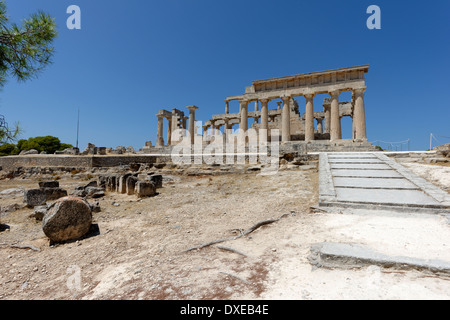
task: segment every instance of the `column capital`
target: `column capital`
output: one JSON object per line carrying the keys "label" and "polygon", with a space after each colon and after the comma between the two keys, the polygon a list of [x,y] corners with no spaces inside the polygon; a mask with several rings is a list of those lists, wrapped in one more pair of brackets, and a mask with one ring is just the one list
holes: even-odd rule
{"label": "column capital", "polygon": [[163,119],[166,117],[162,114],[156,114],[156,118],[157,116],[159,119]]}
{"label": "column capital", "polygon": [[243,99],[239,99],[239,103],[242,105],[248,105],[250,101],[251,100]]}
{"label": "column capital", "polygon": [[194,105],[191,105],[186,107],[189,111],[194,111],[200,108],[198,108],[198,107]]}
{"label": "column capital", "polygon": [[285,96],[281,96],[280,99],[284,101],[282,102],[290,101],[292,97],[289,95],[283,95]]}
{"label": "column capital", "polygon": [[308,94],[304,94],[304,97],[308,100],[310,100],[314,98],[316,94],[314,93],[306,93]]}
{"label": "column capital", "polygon": [[272,100],[270,99],[260,99],[259,101],[263,104],[268,103]]}
{"label": "column capital", "polygon": [[365,92],[367,88],[365,87],[363,88],[352,89],[354,90],[352,91],[356,94],[354,95],[363,95]]}
{"label": "column capital", "polygon": [[328,92],[329,94],[332,98],[337,97],[340,95],[341,91],[339,90],[331,90]]}

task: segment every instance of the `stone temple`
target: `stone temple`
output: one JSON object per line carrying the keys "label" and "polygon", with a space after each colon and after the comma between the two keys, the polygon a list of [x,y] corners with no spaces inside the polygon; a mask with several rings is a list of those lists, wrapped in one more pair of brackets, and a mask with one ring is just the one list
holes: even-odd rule
{"label": "stone temple", "polygon": [[[364,95],[366,90],[365,75],[370,70],[368,65],[357,66],[254,81],[251,86],[246,87],[243,94],[225,97],[225,113],[216,115],[203,123],[203,144],[208,145],[208,136],[223,132],[223,139],[225,139],[230,129],[239,129],[245,132],[250,128],[257,130],[266,129],[270,138],[271,129],[279,130],[279,140],[285,150],[306,151],[372,151],[376,149],[367,139]],[[172,133],[178,129],[188,130],[191,138],[191,143],[194,144],[194,134],[199,135],[196,127],[195,111],[199,108],[193,105],[186,107],[189,111],[189,116],[176,108],[171,111],[161,110],[157,113],[158,120],[157,139],[155,148],[148,144],[143,148],[146,153],[160,152],[169,152],[172,146],[176,145],[180,140],[173,139]],[[343,117],[350,117],[352,121],[352,139],[342,139],[341,121]],[[317,94],[329,94],[322,104],[323,109],[315,113],[313,99]],[[229,113],[229,101],[239,101],[239,113]],[[340,94],[349,90],[352,94],[352,101],[340,101]],[[271,100],[277,100],[277,108],[270,111],[268,105]],[[164,143],[164,119],[167,120],[167,139]],[[298,101],[306,101],[306,105],[300,105]]]}

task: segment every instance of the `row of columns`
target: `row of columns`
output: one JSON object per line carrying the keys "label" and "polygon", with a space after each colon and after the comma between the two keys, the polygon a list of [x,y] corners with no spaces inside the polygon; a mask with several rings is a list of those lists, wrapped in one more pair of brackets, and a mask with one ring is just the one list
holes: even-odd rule
{"label": "row of columns", "polygon": [[[164,146],[163,129],[164,118],[168,119],[167,143],[168,146],[172,145],[172,134],[174,125],[178,129],[178,117],[172,114],[172,116],[167,116],[161,113],[155,115],[158,117],[157,134],[157,141],[156,146],[160,147]],[[191,140],[191,144],[194,144],[195,135],[195,111],[199,108],[195,106],[188,106],[187,108],[189,111],[189,124],[188,128]],[[182,122],[182,128],[186,129],[186,117],[183,117]]]}
{"label": "row of columns", "polygon": [[[331,99],[331,104],[329,108],[325,108],[325,132],[330,134],[330,140],[333,141],[341,139],[341,124],[339,110],[339,100],[340,90],[329,91]],[[366,130],[364,99],[365,88],[353,90],[354,97],[353,128],[353,138],[363,140],[367,139]],[[313,99],[316,94],[312,93],[304,95],[306,101],[305,124],[305,142],[314,140],[314,110]],[[282,142],[287,142],[291,140],[290,129],[290,104],[291,96],[283,96],[279,98],[282,100],[281,127]],[[240,125],[238,129],[248,131],[248,108],[249,100],[240,99]],[[268,104],[271,99],[261,99],[261,120],[260,129],[268,129]],[[323,133],[322,119],[318,124],[318,131]],[[226,101],[226,111],[229,111],[228,101]]]}
{"label": "row of columns", "polygon": [[[329,91],[331,99],[330,107],[325,107],[325,132],[330,134],[330,140],[333,141],[341,139],[341,124],[339,112],[339,100],[340,90]],[[364,99],[365,88],[353,90],[354,100],[353,123],[353,137],[356,139],[367,139],[366,134],[366,129]],[[163,121],[165,117],[168,121],[167,145],[172,145],[172,136],[173,126],[178,127],[178,118],[176,115],[168,116],[162,113],[157,114],[158,119],[157,138],[156,146],[164,146],[163,131]],[[306,101],[305,124],[305,142],[314,140],[314,107],[313,103],[314,93],[304,95]],[[281,127],[282,142],[287,142],[291,140],[290,129],[290,104],[291,96],[282,96]],[[248,131],[248,108],[249,100],[241,99],[240,101],[240,117],[239,130]],[[268,130],[268,104],[271,99],[261,99],[261,119],[260,128]],[[195,111],[199,108],[195,106],[188,106],[189,114],[189,132],[191,140],[191,144],[194,144],[195,134]],[[317,130],[323,133],[322,120],[318,120]],[[186,129],[186,117],[182,118],[182,127]],[[226,113],[229,114],[229,108],[228,101],[226,101]],[[255,111],[258,111],[258,100],[255,103]],[[229,129],[229,125],[225,121],[226,129]],[[216,128],[212,125],[213,130]],[[277,107],[280,108],[280,103]]]}

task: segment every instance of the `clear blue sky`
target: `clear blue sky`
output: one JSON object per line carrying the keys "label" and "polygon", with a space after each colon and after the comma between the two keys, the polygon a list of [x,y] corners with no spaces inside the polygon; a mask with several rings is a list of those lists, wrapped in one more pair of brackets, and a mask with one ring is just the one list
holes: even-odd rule
{"label": "clear blue sky", "polygon": [[[4,114],[11,124],[18,120],[25,131],[22,137],[53,135],[65,142],[75,144],[77,108],[81,109],[80,144],[81,150],[90,142],[98,146],[115,147],[119,145],[141,148],[148,139],[156,142],[157,111],[162,108],[187,110],[185,106],[194,104],[199,107],[196,119],[206,121],[214,114],[224,113],[224,100],[227,96],[241,94],[253,80],[366,64],[371,65],[366,80],[366,115],[369,140],[399,141],[411,138],[411,149],[423,150],[428,148],[430,133],[450,137],[450,0],[418,1],[345,0],[341,1],[263,0],[121,0],[6,0],[11,20],[17,22],[40,9],[55,17],[58,25],[59,36],[55,43],[56,51],[53,63],[35,80],[23,83],[10,79],[0,93],[0,114]],[[82,10],[82,30],[67,30],[67,6],[77,4]],[[373,3],[381,8],[381,30],[368,30],[366,8]],[[343,121],[343,136],[347,139],[351,132],[351,122]],[[314,99],[315,111],[320,111],[323,95]],[[304,113],[304,98],[299,97],[300,111]],[[341,94],[341,100],[350,99],[349,94]],[[230,112],[237,112],[238,106],[233,104]],[[450,139],[440,138],[443,143]]]}

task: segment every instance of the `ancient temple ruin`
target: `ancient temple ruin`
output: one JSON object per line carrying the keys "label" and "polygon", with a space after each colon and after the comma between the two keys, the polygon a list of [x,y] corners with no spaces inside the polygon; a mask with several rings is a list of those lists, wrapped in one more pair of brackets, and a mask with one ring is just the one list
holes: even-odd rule
{"label": "ancient temple ruin", "polygon": [[[224,114],[212,115],[211,119],[203,122],[203,137],[207,137],[220,132],[225,137],[234,125],[238,125],[240,130],[246,132],[249,128],[249,118],[254,120],[250,127],[258,131],[262,129],[267,130],[269,137],[272,129],[278,129],[280,133],[279,141],[283,144],[294,145],[308,144],[310,150],[319,151],[330,150],[330,146],[339,147],[355,148],[360,151],[365,149],[370,150],[375,149],[367,140],[364,95],[366,89],[365,76],[369,69],[368,65],[359,66],[253,81],[251,86],[245,88],[244,94],[226,97]],[[179,140],[174,141],[171,134],[177,129],[187,129],[190,135],[192,144],[194,144],[194,136],[197,132],[195,125],[195,114],[196,106],[188,106],[189,117],[182,111],[175,109],[171,111],[161,110],[157,114],[158,124],[156,148],[163,148],[172,146],[177,144]],[[352,139],[342,139],[341,121],[342,117],[350,117],[352,121]],[[319,94],[328,94],[329,98],[324,99],[321,111],[314,112],[313,98]],[[346,90],[352,92],[352,101],[339,101],[339,95]],[[229,113],[229,103],[236,100],[239,102],[239,113]],[[163,138],[164,130],[164,118],[168,122],[166,146]],[[276,109],[269,110],[268,104],[272,100],[278,100]],[[299,105],[297,97],[304,97],[306,101],[305,107]],[[254,111],[248,109],[254,103]],[[189,118],[189,126],[186,125]]]}

